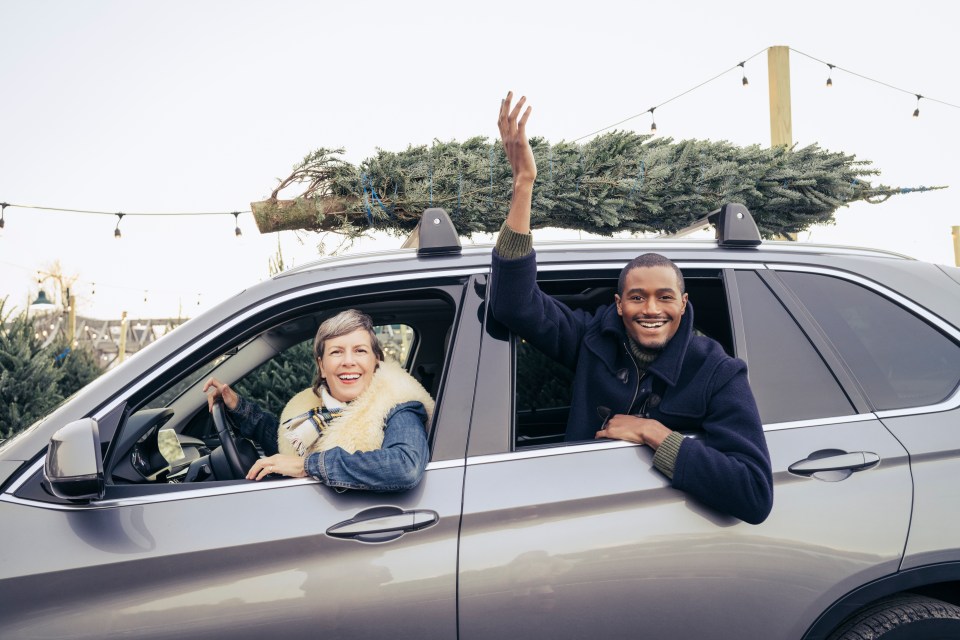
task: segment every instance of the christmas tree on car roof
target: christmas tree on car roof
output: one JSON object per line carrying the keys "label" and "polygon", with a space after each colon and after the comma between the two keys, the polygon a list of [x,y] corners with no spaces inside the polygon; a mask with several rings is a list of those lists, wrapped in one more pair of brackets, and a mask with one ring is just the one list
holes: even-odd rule
{"label": "christmas tree on car roof", "polygon": [[[941,187],[896,188],[870,182],[880,171],[852,155],[820,149],[816,144],[803,147],[738,146],[725,141],[679,140],[616,130],[581,144],[566,142],[552,144],[541,138],[530,139],[539,170],[533,196],[532,226],[571,229],[603,235],[625,232],[673,234],[695,223],[707,213],[729,202],[743,203],[751,212],[763,237],[771,238],[799,232],[815,224],[830,223],[837,208],[860,200],[878,204],[895,194],[945,188]],[[477,136],[463,142],[436,142],[396,152],[380,151],[355,166],[339,158],[345,150],[320,148],[306,156],[264,201],[250,203],[260,232],[296,229],[337,232],[352,239],[372,229],[405,236],[417,225],[424,210],[433,206],[446,208],[460,236],[499,231],[509,205],[512,186],[511,171],[500,142]],[[278,199],[280,191],[298,184],[304,190],[293,199]]]}

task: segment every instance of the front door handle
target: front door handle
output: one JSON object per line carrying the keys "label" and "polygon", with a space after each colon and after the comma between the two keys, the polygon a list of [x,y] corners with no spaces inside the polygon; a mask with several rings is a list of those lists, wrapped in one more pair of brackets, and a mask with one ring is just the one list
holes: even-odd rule
{"label": "front door handle", "polygon": [[876,466],[880,461],[880,457],[875,453],[863,451],[851,452],[830,449],[818,451],[811,454],[806,459],[796,462],[788,467],[789,472],[805,476],[812,476],[822,480],[833,481],[842,480],[848,477],[854,472],[865,470]]}
{"label": "front door handle", "polygon": [[438,522],[439,517],[436,512],[428,510],[415,510],[407,511],[394,507],[375,507],[360,512],[352,518],[338,523],[327,529],[326,533],[332,537],[357,540],[364,542],[385,542],[398,538],[406,533],[426,528]]}

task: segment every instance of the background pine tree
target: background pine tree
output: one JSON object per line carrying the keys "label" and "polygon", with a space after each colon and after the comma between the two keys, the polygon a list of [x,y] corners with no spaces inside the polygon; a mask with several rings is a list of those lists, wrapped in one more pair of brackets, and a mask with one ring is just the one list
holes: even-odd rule
{"label": "background pine tree", "polygon": [[64,371],[56,366],[53,349],[42,345],[42,341],[36,334],[33,324],[24,312],[14,316],[12,312],[5,311],[6,300],[0,300],[0,439],[8,438],[28,426],[62,401],[63,396],[58,385]]}
{"label": "background pine tree", "polygon": [[312,355],[312,338],[286,351],[268,361],[233,385],[237,394],[255,402],[263,409],[279,417],[285,404],[293,395],[311,386],[316,369]]}
{"label": "background pine tree", "polygon": [[55,365],[62,373],[58,383],[58,389],[63,397],[68,397],[95,379],[103,372],[95,354],[88,349],[78,346],[70,347],[65,337],[54,342],[51,348],[51,354],[54,359]]}

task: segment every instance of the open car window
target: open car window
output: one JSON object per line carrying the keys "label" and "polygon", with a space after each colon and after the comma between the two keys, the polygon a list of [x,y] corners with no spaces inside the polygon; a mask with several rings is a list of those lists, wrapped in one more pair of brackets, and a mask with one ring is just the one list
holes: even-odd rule
{"label": "open car window", "polygon": [[[572,370],[547,356],[531,344],[518,336],[514,336],[515,372],[514,423],[514,449],[562,444],[569,412],[573,377]],[[730,355],[734,355],[734,349],[729,311],[721,271],[714,269],[684,269],[684,276],[687,292],[695,310],[695,331],[718,341]],[[544,292],[555,297],[574,310],[581,309],[592,314],[602,306],[613,303],[619,275],[619,271],[606,274],[590,274],[585,277],[573,277],[569,274],[550,273],[542,274],[539,284]]]}
{"label": "open car window", "polygon": [[[210,354],[171,377],[161,378],[161,384],[146,388],[127,401],[128,411],[114,437],[105,447],[104,470],[108,497],[174,491],[201,476],[186,476],[184,469],[211,455],[220,445],[202,388],[206,380],[213,376],[232,386],[240,395],[259,404],[265,410],[278,416],[291,396],[312,385],[316,367],[312,352],[315,333],[323,319],[348,308],[357,308],[371,316],[386,357],[397,361],[419,380],[439,405],[441,386],[462,284],[324,301],[286,311],[278,309],[272,322],[267,318],[251,328],[241,328],[234,334],[212,335],[208,343],[195,345],[196,354]],[[203,473],[202,481],[219,481],[223,479]]]}

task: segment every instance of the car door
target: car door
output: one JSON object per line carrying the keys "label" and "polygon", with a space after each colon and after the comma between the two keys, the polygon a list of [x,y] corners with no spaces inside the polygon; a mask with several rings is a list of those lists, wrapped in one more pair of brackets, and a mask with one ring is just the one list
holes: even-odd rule
{"label": "car door", "polygon": [[910,453],[915,491],[911,526],[902,567],[909,569],[956,561],[960,554],[960,520],[952,516],[960,507],[960,496],[955,479],[960,468],[960,434],[957,429],[960,400],[960,330],[904,296],[918,294],[917,288],[927,288],[927,295],[955,301],[960,290],[956,282],[934,270],[933,276],[911,284],[901,294],[867,279],[824,270],[813,272],[781,268],[778,275],[794,292],[822,328],[863,389],[881,420]]}
{"label": "car door", "polygon": [[[161,486],[145,490],[134,486],[109,488],[105,499],[83,504],[58,503],[45,494],[40,482],[42,460],[0,499],[0,522],[5,523],[0,555],[1,636],[23,638],[259,638],[264,636],[362,638],[390,636],[397,638],[450,637],[456,636],[456,564],[466,436],[472,404],[461,399],[473,395],[479,338],[477,312],[481,298],[465,293],[462,278],[438,288],[457,307],[446,360],[446,372],[431,435],[432,457],[417,488],[401,493],[339,492],[312,479],[284,479],[255,483],[240,481]],[[114,398],[96,418],[105,424],[125,411],[124,399]]]}
{"label": "car door", "polygon": [[[861,401],[849,398],[848,381],[838,379],[818,347],[818,336],[809,336],[761,274],[763,265],[718,273],[724,287],[736,353],[748,361],[772,459],[775,487],[773,513],[756,527],[711,510],[669,486],[668,479],[653,469],[651,449],[622,442],[601,442],[518,449],[508,428],[515,417],[509,403],[494,400],[512,396],[515,338],[488,320],[482,347],[478,392],[490,400],[473,416],[465,482],[460,561],[460,632],[463,639],[514,637],[544,638],[627,637],[693,638],[799,638],[825,608],[850,589],[898,569],[912,507],[910,473],[905,451]],[[696,301],[698,317],[706,309]]]}

